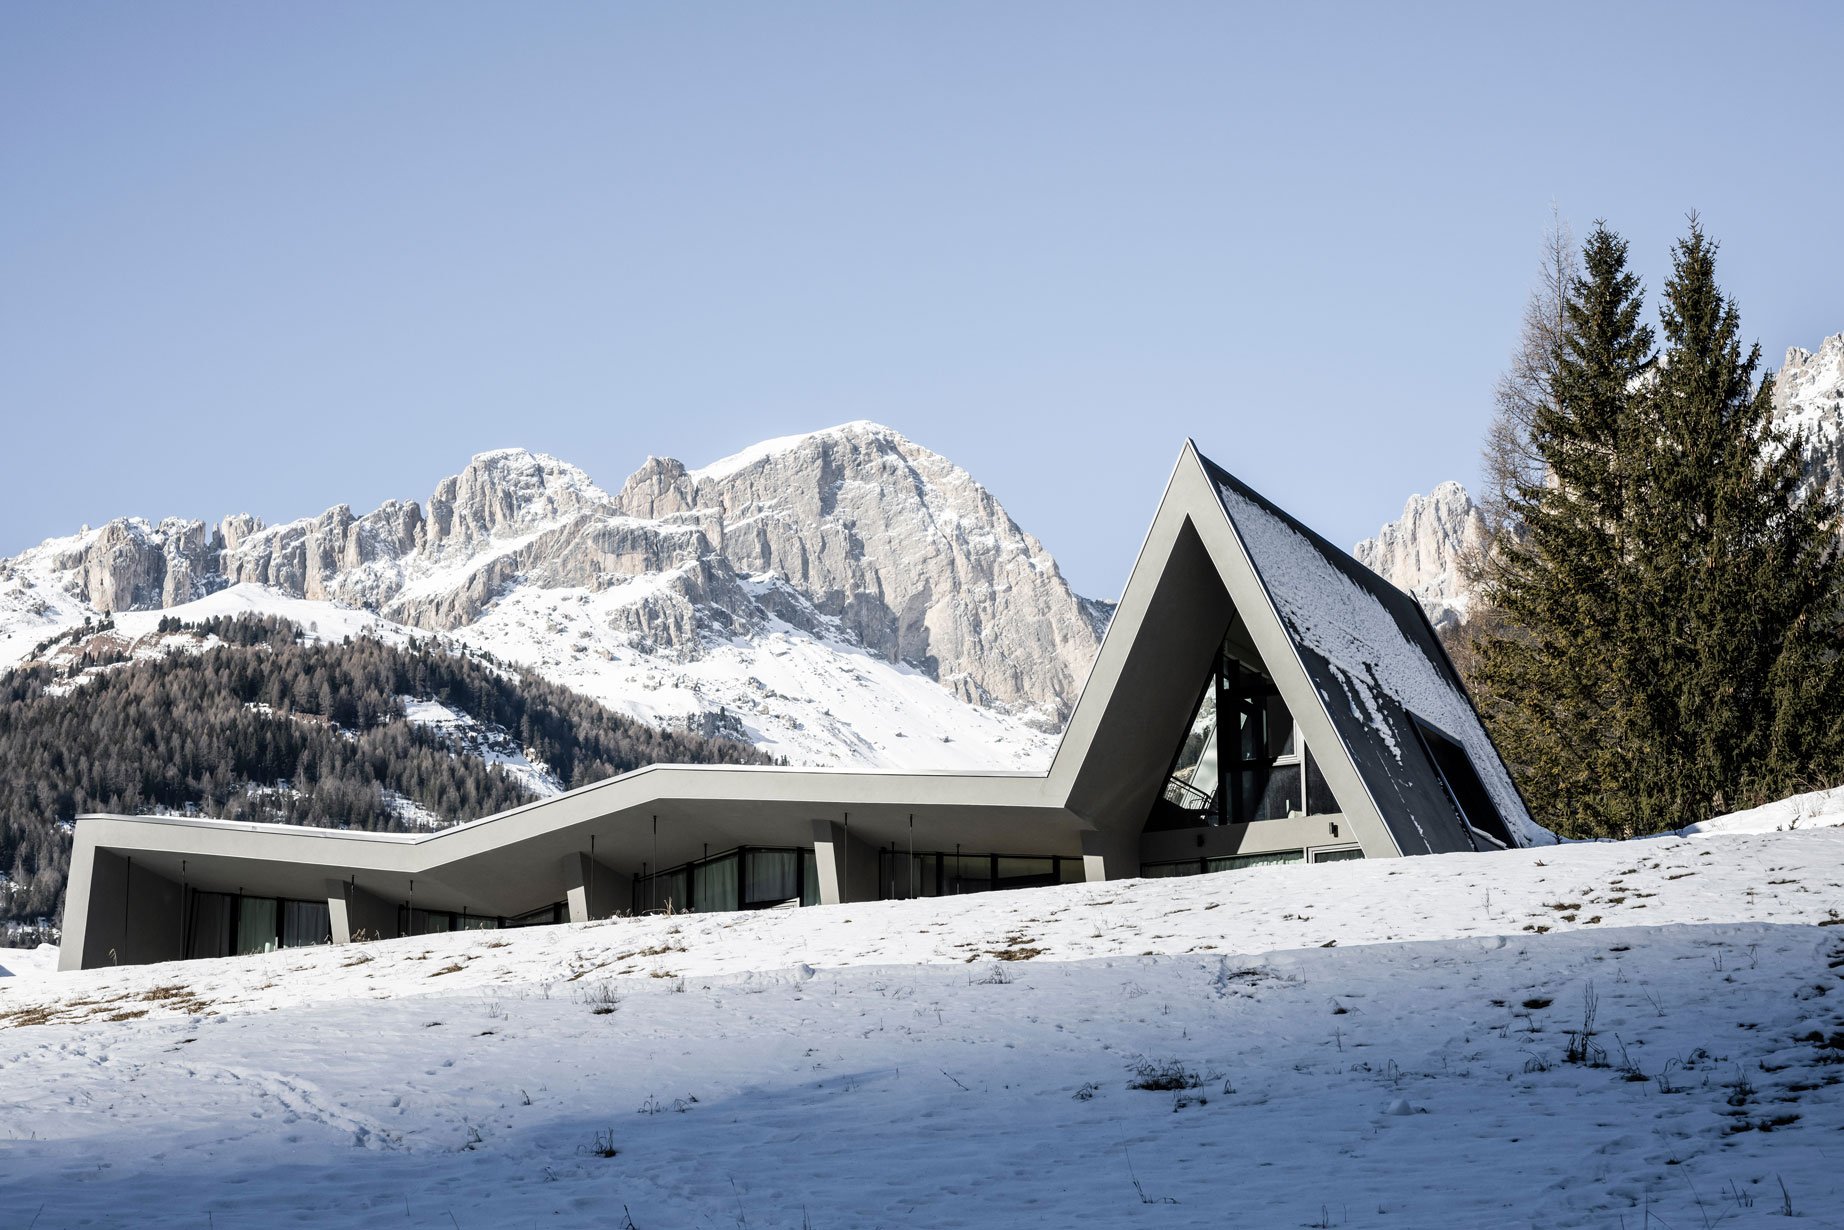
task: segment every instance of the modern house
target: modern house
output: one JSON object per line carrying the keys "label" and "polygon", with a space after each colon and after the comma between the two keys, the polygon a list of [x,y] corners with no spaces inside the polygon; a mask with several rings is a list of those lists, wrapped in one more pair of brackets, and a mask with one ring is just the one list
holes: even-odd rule
{"label": "modern house", "polygon": [[1186,445],[1048,773],[919,773],[724,766],[654,766],[432,834],[381,834],[171,817],[88,815],[78,819],[64,921],[63,968],[222,955],[304,944],[595,918],[647,909],[733,910],[940,895],[1067,882],[1227,871],[1265,864],[1503,849],[1542,840],[1420,605]]}

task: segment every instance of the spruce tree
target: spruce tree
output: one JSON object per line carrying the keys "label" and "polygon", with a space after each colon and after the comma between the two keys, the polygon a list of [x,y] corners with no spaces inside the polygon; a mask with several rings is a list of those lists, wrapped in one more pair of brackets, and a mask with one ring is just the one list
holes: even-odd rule
{"label": "spruce tree", "polygon": [[1760,346],[1743,351],[1738,308],[1716,283],[1716,247],[1693,217],[1688,235],[1677,242],[1660,312],[1665,349],[1657,379],[1634,400],[1646,471],[1632,501],[1630,557],[1647,597],[1633,628],[1646,740],[1638,796],[1653,827],[1675,824],[1772,799],[1827,780],[1836,769],[1844,696],[1836,646],[1844,600],[1835,503],[1804,471],[1802,442],[1776,426],[1772,412],[1772,377],[1760,377]]}
{"label": "spruce tree", "polygon": [[1492,728],[1541,821],[1570,834],[1631,831],[1627,729],[1633,720],[1627,698],[1624,620],[1633,597],[1624,583],[1632,389],[1646,378],[1653,364],[1653,332],[1642,322],[1643,294],[1638,277],[1627,268],[1627,243],[1598,222],[1584,245],[1580,272],[1569,279],[1559,328],[1553,332],[1548,395],[1532,399],[1528,451],[1540,463],[1511,481],[1504,513],[1516,527],[1482,563],[1479,581],[1499,632],[1478,647],[1475,683]]}
{"label": "spruce tree", "polygon": [[1714,279],[1716,249],[1693,218],[1689,234],[1677,243],[1660,313],[1665,350],[1656,363],[1637,278],[1626,269],[1626,244],[1598,223],[1567,295],[1549,393],[1532,415],[1527,443],[1542,467],[1513,485],[1504,532],[1477,573],[1489,614],[1472,655],[1482,708],[1539,819],[1569,836],[1626,836],[1671,827],[1836,780],[1844,753],[1844,670],[1836,645],[1844,622],[1844,561],[1840,557],[1837,504],[1803,472],[1803,447],[1772,421],[1772,377],[1761,377],[1759,347],[1742,351],[1738,310]]}

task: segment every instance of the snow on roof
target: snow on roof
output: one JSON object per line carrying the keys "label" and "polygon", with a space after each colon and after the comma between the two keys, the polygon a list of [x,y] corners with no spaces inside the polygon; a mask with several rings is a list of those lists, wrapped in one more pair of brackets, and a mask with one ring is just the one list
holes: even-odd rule
{"label": "snow on roof", "polygon": [[1386,697],[1457,741],[1466,751],[1499,812],[1524,844],[1545,844],[1554,838],[1530,820],[1524,805],[1463,690],[1445,662],[1439,662],[1402,627],[1405,615],[1390,611],[1382,597],[1391,592],[1403,600],[1403,612],[1420,617],[1413,601],[1358,564],[1323,542],[1218,469],[1212,476],[1219,496],[1287,630],[1297,644],[1322,656],[1334,669],[1361,715],[1400,763],[1404,753],[1382,702]]}

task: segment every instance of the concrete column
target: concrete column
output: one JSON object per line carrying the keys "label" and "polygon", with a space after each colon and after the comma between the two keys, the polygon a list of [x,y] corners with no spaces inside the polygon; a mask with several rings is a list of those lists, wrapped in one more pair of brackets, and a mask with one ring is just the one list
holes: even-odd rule
{"label": "concrete column", "polygon": [[561,868],[570,923],[579,923],[598,918],[607,918],[632,909],[633,893],[633,875],[616,871],[585,853],[578,852],[564,856]]}
{"label": "concrete column", "polygon": [[[66,919],[81,910],[84,922],[80,936],[66,935],[66,946],[76,949],[81,968],[150,963],[178,959],[183,955],[181,931],[184,924],[182,886],[133,862],[132,858],[96,848],[87,863],[88,876],[81,875],[75,859],[66,902]],[[60,966],[70,969],[69,959],[61,953]]]}
{"label": "concrete column", "polygon": [[1084,864],[1085,880],[1089,882],[1138,877],[1140,870],[1140,839],[1138,833],[1117,834],[1090,830],[1080,833]]}
{"label": "concrete column", "polygon": [[397,937],[399,925],[398,907],[347,880],[325,880],[332,941],[337,944]]}
{"label": "concrete column", "polygon": [[878,850],[857,836],[847,836],[847,826],[838,822],[816,819],[812,824],[821,904],[838,904],[850,901],[876,900],[878,896],[877,872]]}

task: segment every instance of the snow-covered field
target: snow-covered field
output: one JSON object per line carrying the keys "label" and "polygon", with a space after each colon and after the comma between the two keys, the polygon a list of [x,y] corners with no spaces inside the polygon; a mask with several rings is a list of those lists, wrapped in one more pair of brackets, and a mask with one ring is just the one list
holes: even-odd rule
{"label": "snow-covered field", "polygon": [[1844,1225],[1844,925],[1844,828],[1558,846],[1503,854],[1268,868],[1182,880],[1127,881],[918,902],[638,919],[502,933],[480,932],[206,962],[0,980],[0,1226],[267,1226],[279,1225],[725,1227],[1004,1226],[1700,1227],[1775,1224],[1788,1207],[1809,1226]]}
{"label": "snow-covered field", "polygon": [[55,945],[42,944],[31,948],[18,948],[0,947],[0,978],[25,977],[38,977],[56,972],[58,949]]}

